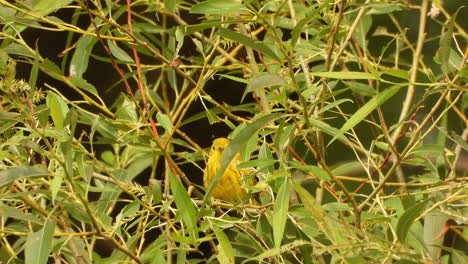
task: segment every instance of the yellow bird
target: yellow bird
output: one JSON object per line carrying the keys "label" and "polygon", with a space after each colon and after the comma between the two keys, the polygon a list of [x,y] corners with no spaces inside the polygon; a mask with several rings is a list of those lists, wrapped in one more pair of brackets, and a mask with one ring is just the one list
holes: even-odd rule
{"label": "yellow bird", "polygon": [[[213,197],[230,202],[237,202],[246,194],[246,190],[242,188],[243,182],[243,178],[248,170],[238,169],[237,166],[241,161],[239,154],[237,154],[226,169],[212,192]],[[209,155],[208,161],[205,169],[203,178],[204,182],[204,187],[208,188],[216,175],[220,167],[220,159],[224,150],[228,145],[230,141],[226,138],[216,138],[213,142]]]}

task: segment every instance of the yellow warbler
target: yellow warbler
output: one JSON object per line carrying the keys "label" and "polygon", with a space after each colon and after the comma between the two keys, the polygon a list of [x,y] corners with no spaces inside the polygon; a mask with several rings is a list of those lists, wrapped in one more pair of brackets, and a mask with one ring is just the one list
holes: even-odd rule
{"label": "yellow warbler", "polygon": [[[246,194],[246,190],[242,188],[243,178],[247,172],[246,170],[238,169],[237,166],[241,161],[239,154],[237,154],[226,169],[221,177],[221,178],[213,190],[212,195],[216,198],[231,202],[237,202]],[[220,167],[220,159],[224,150],[228,145],[230,141],[226,138],[216,138],[213,142],[209,155],[208,161],[205,169],[203,178],[204,182],[204,187],[208,188],[216,175]]]}

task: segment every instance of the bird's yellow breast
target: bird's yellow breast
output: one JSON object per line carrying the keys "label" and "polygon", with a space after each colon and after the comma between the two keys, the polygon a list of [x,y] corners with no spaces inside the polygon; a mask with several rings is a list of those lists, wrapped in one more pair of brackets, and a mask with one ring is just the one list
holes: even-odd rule
{"label": "bird's yellow breast", "polygon": [[[245,189],[242,189],[243,171],[238,169],[236,166],[240,161],[240,156],[237,154],[235,158],[231,162],[222,175],[220,180],[215,187],[213,191],[213,197],[227,201],[236,202],[240,200],[246,193]],[[220,167],[220,159],[224,150],[229,144],[229,140],[225,138],[216,138],[213,142],[204,173],[204,187],[208,188],[216,175]]]}

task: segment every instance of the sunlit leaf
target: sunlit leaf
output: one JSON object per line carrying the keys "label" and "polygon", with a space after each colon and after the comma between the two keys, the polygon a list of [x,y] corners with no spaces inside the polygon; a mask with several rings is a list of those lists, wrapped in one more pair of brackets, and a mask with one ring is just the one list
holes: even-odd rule
{"label": "sunlit leaf", "polygon": [[51,221],[47,221],[41,230],[38,231],[29,235],[26,240],[24,252],[25,252],[25,264],[44,264],[48,263],[48,259],[52,248],[52,243],[55,226],[55,222]]}
{"label": "sunlit leaf", "polygon": [[289,180],[286,178],[279,190],[275,202],[272,218],[273,236],[274,240],[275,248],[279,248],[283,239],[283,236],[285,228],[289,206],[289,190],[290,192]]}

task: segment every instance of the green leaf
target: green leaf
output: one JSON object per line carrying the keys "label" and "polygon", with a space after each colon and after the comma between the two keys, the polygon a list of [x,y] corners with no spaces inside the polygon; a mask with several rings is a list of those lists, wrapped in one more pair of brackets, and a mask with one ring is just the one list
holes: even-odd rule
{"label": "green leaf", "polygon": [[0,171],[0,187],[10,184],[14,181],[19,179],[26,178],[30,178],[41,177],[46,176],[50,174],[48,170],[43,168],[23,167],[13,167],[15,168],[10,168]]}
{"label": "green leaf", "polygon": [[80,88],[86,91],[91,93],[97,97],[99,97],[99,95],[95,87],[90,83],[86,80],[81,77],[76,75],[77,76],[73,76],[69,79],[71,83]]}
{"label": "green leaf", "polygon": [[63,129],[65,125],[64,122],[66,116],[69,110],[68,106],[62,98],[62,97],[50,91],[47,94],[47,105],[50,109],[50,114],[54,123],[54,124],[59,130]]}
{"label": "green leaf", "polygon": [[187,34],[191,34],[195,32],[202,31],[206,29],[222,25],[226,25],[242,23],[253,23],[256,21],[254,20],[244,19],[240,19],[238,20],[227,20],[205,21],[201,23],[192,25],[187,25],[183,26],[183,33],[187,35]]}
{"label": "green leaf", "polygon": [[347,71],[343,72],[314,72],[306,73],[309,75],[333,79],[362,79],[366,80],[370,79],[374,80],[378,80],[381,78],[378,76],[374,75],[370,73],[362,72],[354,72]]}
{"label": "green leaf", "polygon": [[354,101],[350,99],[340,99],[328,104],[322,108],[316,113],[319,114],[320,114],[325,112],[345,102],[355,103],[354,102]]}
{"label": "green leaf", "polygon": [[55,175],[51,181],[50,182],[50,189],[52,201],[55,201],[56,198],[61,186],[63,179],[63,177],[59,175]]}
{"label": "green leaf", "polygon": [[389,70],[382,73],[384,75],[388,75],[400,78],[404,80],[409,81],[409,73],[408,71],[395,69],[396,70]]}
{"label": "green leaf", "polygon": [[325,1],[320,7],[312,6],[309,9],[313,10],[309,12],[304,16],[304,18],[299,21],[296,25],[292,31],[291,36],[291,43],[294,47],[296,44],[302,32],[307,31],[306,24],[313,20],[317,20],[317,15],[325,6]]}
{"label": "green leaf", "polygon": [[281,186],[278,192],[275,202],[274,209],[272,217],[273,236],[274,240],[275,248],[279,248],[283,239],[283,236],[287,219],[287,215],[289,207],[289,192],[290,190],[289,181],[286,177],[284,182]]}
{"label": "green leaf", "polygon": [[222,263],[235,263],[234,252],[232,245],[225,233],[215,225],[213,225],[213,230],[216,236],[219,243],[217,247],[219,252],[218,253],[216,257],[217,257],[219,262]]}
{"label": "green leaf", "polygon": [[63,78],[63,73],[59,67],[53,62],[48,59],[46,59],[39,65],[41,69],[41,70],[50,76],[58,80],[62,80]]}
{"label": "green leaf", "polygon": [[37,218],[31,214],[24,213],[22,210],[16,208],[3,205],[0,205],[0,215],[3,217],[7,218],[11,218],[27,222],[31,222],[37,224],[41,224],[42,222]]}
{"label": "green leaf", "polygon": [[372,16],[368,15],[363,15],[358,23],[356,30],[353,34],[355,36],[358,43],[363,50],[367,50],[367,45],[366,36],[372,24]]}
{"label": "green leaf", "polygon": [[171,12],[175,12],[176,8],[177,0],[164,0],[164,5],[166,9],[167,9]]}
{"label": "green leaf", "polygon": [[354,92],[362,96],[374,96],[378,93],[375,89],[371,87],[367,84],[360,83],[354,82],[345,82],[346,85]]}
{"label": "green leaf", "polygon": [[323,207],[326,211],[340,212],[345,211],[350,211],[354,209],[349,205],[345,203],[335,202],[329,202],[331,203],[324,204]]}
{"label": "green leaf", "polygon": [[427,199],[417,204],[416,204],[409,208],[402,214],[398,220],[396,233],[398,238],[400,242],[405,243],[406,238],[409,230],[414,221],[421,213],[424,209],[426,205],[429,200]]}
{"label": "green leaf", "polygon": [[444,236],[437,237],[443,231],[445,223],[448,219],[448,216],[443,214],[440,210],[436,209],[428,213],[424,218],[424,243],[429,255],[432,259],[436,259],[440,256],[441,250],[441,246],[443,246]]}
{"label": "green leaf", "polygon": [[337,138],[342,139],[340,140],[345,141],[347,140],[345,136],[339,132],[341,131],[333,127],[322,121],[312,118],[311,119],[310,117],[309,122],[311,125],[312,126],[318,128],[320,131]]}
{"label": "green leaf", "polygon": [[390,98],[396,93],[398,92],[401,87],[396,85],[385,90],[377,95],[368,102],[349,118],[341,128],[339,134],[334,136],[334,138],[327,144],[329,145],[346,132],[354,127],[368,116],[374,110],[385,102]]}
{"label": "green leaf", "polygon": [[305,189],[301,185],[298,181],[293,181],[293,186],[296,192],[300,198],[304,207],[309,213],[312,218],[318,223],[325,223],[326,216],[323,208],[311,194]]}
{"label": "green leaf", "polygon": [[49,253],[50,255],[55,226],[55,222],[48,220],[40,231],[28,235],[26,240],[24,252],[25,252],[25,264],[44,264],[48,263]]}
{"label": "green leaf", "polygon": [[220,160],[220,166],[218,171],[216,175],[210,185],[207,189],[205,195],[202,206],[203,207],[211,196],[212,191],[219,181],[222,175],[230,163],[231,161],[240,150],[243,145],[249,141],[250,137],[257,133],[257,131],[268,123],[275,119],[279,118],[282,114],[277,113],[273,114],[269,114],[261,117],[255,120],[239,132],[224,151],[222,156]]}
{"label": "green leaf", "polygon": [[118,141],[119,137],[116,132],[117,132],[113,124],[102,117],[101,116],[97,116],[91,115],[85,112],[79,112],[80,114],[80,121],[86,124],[91,125],[91,133],[94,134],[96,130],[104,137],[113,141]]}
{"label": "green leaf", "polygon": [[[226,78],[240,83],[248,84],[249,82],[249,81],[243,78],[240,78],[238,77],[225,74],[215,74],[218,76]],[[222,79],[221,77],[220,79]]]}
{"label": "green leaf", "polygon": [[172,133],[173,127],[173,126],[170,119],[166,114],[161,114],[163,113],[158,112],[156,116],[158,122],[169,134]]}
{"label": "green leaf", "polygon": [[332,169],[332,173],[335,175],[340,175],[347,174],[351,171],[355,169],[363,167],[362,166],[362,164],[360,162],[356,161],[354,162],[347,162],[336,167],[337,168]]}
{"label": "green leaf", "polygon": [[331,181],[329,174],[323,169],[319,167],[312,165],[301,165],[303,166],[298,166],[297,168],[311,173],[317,177],[330,183]]}
{"label": "green leaf", "polygon": [[[273,155],[266,141],[265,140],[260,148],[258,156],[259,159],[274,159]],[[274,167],[272,166],[274,163],[267,167],[266,166],[266,170],[271,173],[274,171]]]}
{"label": "green leaf", "polygon": [[3,50],[9,54],[14,54],[26,57],[34,58],[37,57],[31,50],[27,48],[23,45],[14,42],[10,44],[5,48]]}
{"label": "green leaf", "polygon": [[402,9],[406,8],[405,6],[401,4],[391,3],[369,3],[371,4],[364,5],[362,6],[367,6],[369,11],[368,11],[367,15],[376,14],[384,14],[391,13],[397,11],[404,10]]}
{"label": "green leaf", "polygon": [[262,73],[250,79],[246,89],[247,89],[248,92],[256,91],[256,90],[268,87],[285,85],[287,84],[285,80],[280,76],[277,74],[266,73]]}
{"label": "green leaf", "polygon": [[86,71],[88,67],[89,59],[93,47],[97,41],[97,38],[90,36],[82,36],[78,41],[73,55],[70,63],[69,72],[70,77],[76,76],[81,77]]}
{"label": "green leaf", "polygon": [[444,154],[444,147],[443,145],[433,144],[424,144],[414,149],[411,153],[416,156],[421,157],[438,157]]}
{"label": "green leaf", "polygon": [[62,8],[66,6],[72,2],[72,0],[56,0],[52,1],[48,0],[38,0],[40,1],[35,1],[35,4],[32,11],[43,16],[45,16]]}
{"label": "green leaf", "polygon": [[238,165],[237,164],[237,168],[244,168],[257,167],[262,168],[270,166],[276,163],[277,161],[276,159],[262,158],[261,159],[257,159],[244,162],[243,162]]}
{"label": "green leaf", "polygon": [[281,62],[280,58],[272,51],[269,47],[262,43],[254,40],[244,35],[234,31],[227,29],[223,28],[219,28],[219,29],[218,33],[223,37],[237,42],[243,44],[248,47],[252,48],[257,51],[274,59],[279,62]]}
{"label": "green leaf", "polygon": [[197,211],[188,194],[187,191],[179,180],[171,172],[169,177],[170,181],[170,185],[172,193],[174,197],[175,202],[178,209],[178,214],[180,214],[184,223],[186,226],[192,237],[192,240],[196,240],[198,236],[197,223]]}
{"label": "green leaf", "polygon": [[449,61],[451,50],[451,46],[453,34],[454,24],[456,18],[459,10],[461,9],[459,8],[451,18],[449,24],[446,26],[448,30],[441,34],[439,42],[439,46],[438,57],[440,61],[442,66],[442,70],[445,75],[449,73],[450,69],[449,65]]}
{"label": "green leaf", "polygon": [[150,179],[150,185],[152,193],[153,203],[153,204],[157,204],[161,202],[163,197],[162,190],[161,186],[162,187],[160,182],[154,179]]}
{"label": "green leaf", "polygon": [[248,8],[239,1],[235,0],[208,0],[206,1],[202,1],[195,5],[190,9],[190,13],[205,14],[215,14],[219,15],[228,14],[236,14],[248,12]]}

